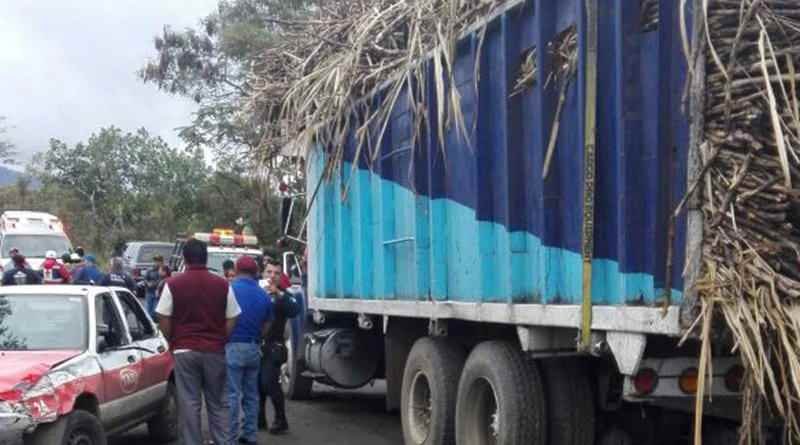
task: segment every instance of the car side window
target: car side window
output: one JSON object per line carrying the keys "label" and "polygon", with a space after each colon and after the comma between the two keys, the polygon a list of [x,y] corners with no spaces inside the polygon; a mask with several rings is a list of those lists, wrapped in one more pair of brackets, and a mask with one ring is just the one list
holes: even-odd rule
{"label": "car side window", "polygon": [[111,295],[106,293],[95,296],[95,310],[97,323],[98,337],[104,339],[106,348],[112,348],[125,345],[128,341],[119,313]]}
{"label": "car side window", "polygon": [[118,291],[117,292],[131,336],[134,341],[138,341],[154,337],[155,335],[155,330],[139,304],[135,301],[135,297],[128,292]]}

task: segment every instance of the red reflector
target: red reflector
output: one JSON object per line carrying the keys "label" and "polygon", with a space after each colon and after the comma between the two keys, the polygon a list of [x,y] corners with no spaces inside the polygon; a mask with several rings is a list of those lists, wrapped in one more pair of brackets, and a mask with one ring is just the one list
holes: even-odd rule
{"label": "red reflector", "polygon": [[658,375],[653,369],[647,368],[643,368],[632,378],[634,387],[637,393],[642,396],[651,394],[655,389],[658,383]]}
{"label": "red reflector", "polygon": [[744,374],[744,368],[740,365],[735,365],[729,369],[725,376],[725,385],[728,390],[732,392],[737,392],[741,391]]}

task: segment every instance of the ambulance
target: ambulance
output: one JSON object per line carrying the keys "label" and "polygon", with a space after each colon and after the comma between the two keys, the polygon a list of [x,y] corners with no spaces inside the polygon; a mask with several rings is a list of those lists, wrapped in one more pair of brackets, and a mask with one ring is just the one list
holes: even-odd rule
{"label": "ambulance", "polygon": [[11,259],[9,253],[12,249],[17,249],[26,259],[29,265],[35,270],[40,269],[47,251],[55,251],[59,255],[70,251],[72,247],[71,243],[65,232],[62,221],[56,216],[47,213],[28,211],[5,211],[0,216],[0,271],[11,266]]}
{"label": "ambulance", "polygon": [[[218,275],[223,276],[223,263],[229,259],[235,262],[240,256],[247,255],[255,259],[263,254],[258,247],[259,243],[257,236],[237,234],[232,230],[228,229],[213,229],[211,233],[195,233],[192,238],[205,242],[208,246],[208,259],[207,266],[209,271]],[[181,254],[184,240],[179,240],[173,252],[173,259],[174,269],[180,272],[183,270],[183,263]]]}

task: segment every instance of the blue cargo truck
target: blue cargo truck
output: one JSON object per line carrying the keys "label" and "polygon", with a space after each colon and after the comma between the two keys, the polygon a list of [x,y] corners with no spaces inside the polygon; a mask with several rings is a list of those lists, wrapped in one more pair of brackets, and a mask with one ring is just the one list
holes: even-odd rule
{"label": "blue cargo truck", "polygon": [[[657,24],[643,25],[640,0],[602,0],[594,13],[583,0],[514,0],[486,20],[483,41],[478,32],[465,35],[458,45],[452,86],[458,89],[467,126],[465,138],[456,127],[447,129],[443,141],[437,136],[435,115],[422,137],[413,137],[415,111],[401,93],[380,143],[378,161],[371,164],[358,153],[355,137],[345,148],[342,166],[329,176],[324,171],[330,153],[324,146],[311,149],[307,161],[309,275],[307,291],[308,320],[295,323],[284,388],[293,398],[308,398],[313,381],[344,388],[356,388],[382,378],[387,382],[387,409],[399,410],[406,444],[661,444],[690,437],[698,373],[698,344],[692,339],[679,341],[697,314],[690,283],[699,266],[690,253],[699,244],[701,225],[696,209],[671,219],[698,168],[691,110],[695,105],[687,88],[687,60],[682,48],[680,19],[691,22],[691,12],[682,17],[678,0],[659,0]],[[707,443],[734,443],[742,368],[735,357],[719,353],[713,361],[712,401],[705,404]],[[547,45],[574,29],[579,63],[561,102],[558,88],[545,82],[546,72],[554,69]],[[533,49],[540,80],[522,91],[513,91],[522,62]],[[431,91],[425,105],[433,110],[437,95]],[[480,78],[476,79],[476,58],[480,58]],[[553,130],[555,144],[548,150]]]}

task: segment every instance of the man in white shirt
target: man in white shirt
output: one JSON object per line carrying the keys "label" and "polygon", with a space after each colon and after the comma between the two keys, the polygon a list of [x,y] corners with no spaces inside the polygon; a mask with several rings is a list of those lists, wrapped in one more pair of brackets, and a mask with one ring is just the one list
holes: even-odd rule
{"label": "man in white shirt", "polygon": [[228,406],[225,389],[226,375],[225,345],[236,324],[236,320],[241,311],[232,289],[226,280],[207,271],[207,246],[199,240],[191,239],[184,244],[183,252],[186,268],[185,272],[170,279],[166,282],[156,309],[159,319],[159,326],[169,342],[175,358],[175,370],[180,434],[184,445],[203,445],[201,414],[202,400],[206,402],[210,435],[214,443],[220,445],[229,443],[235,438],[229,438]]}

